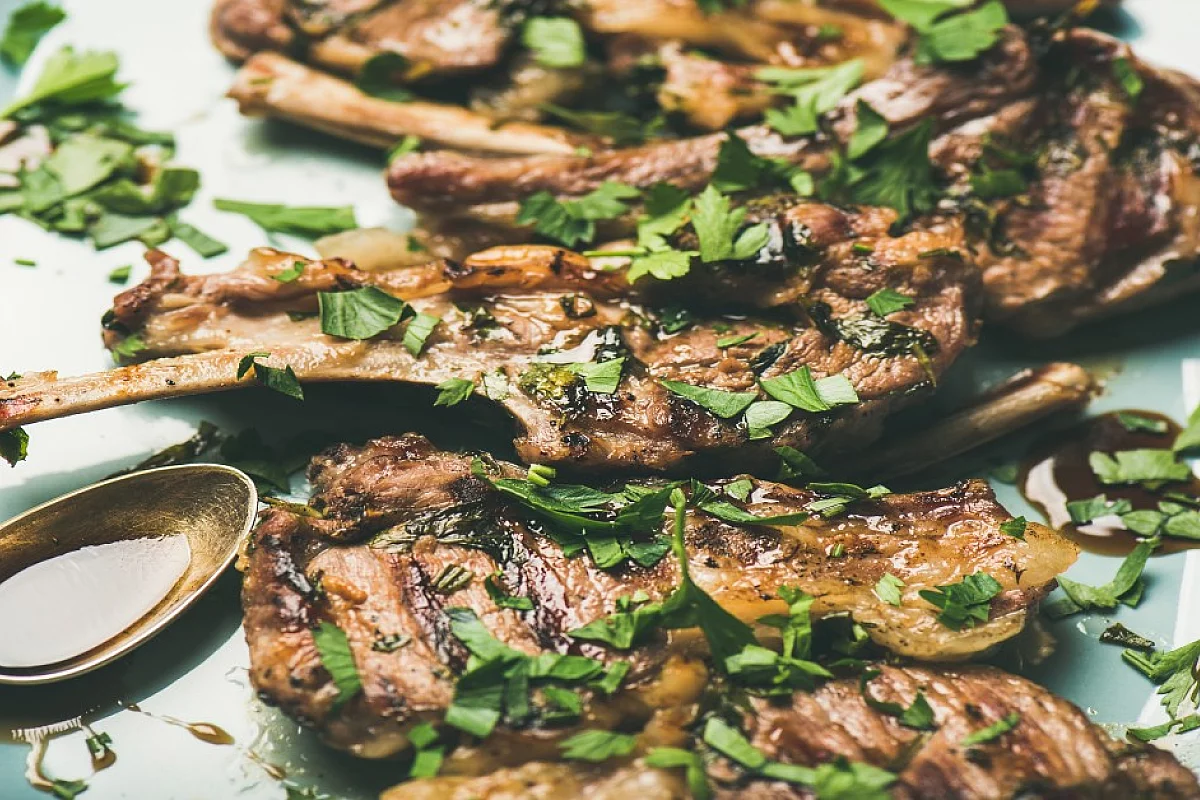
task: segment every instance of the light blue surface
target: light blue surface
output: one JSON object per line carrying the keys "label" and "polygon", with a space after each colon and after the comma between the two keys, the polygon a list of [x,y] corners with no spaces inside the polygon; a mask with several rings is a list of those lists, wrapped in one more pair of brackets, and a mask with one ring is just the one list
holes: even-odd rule
{"label": "light blue surface", "polygon": [[[998,331],[987,331],[983,344],[956,366],[941,403],[997,381],[1022,368],[1056,360],[1074,360],[1109,376],[1093,411],[1127,408],[1156,410],[1180,420],[1185,414],[1181,376],[1182,359],[1200,356],[1200,334],[1194,298],[1091,327],[1060,342],[1029,345]],[[447,445],[470,441],[483,430],[494,440],[502,434],[489,418],[464,425],[460,417],[444,411],[418,420],[403,413],[405,408],[428,408],[427,398],[411,400],[414,394],[381,387],[340,390],[319,386],[301,411],[279,397],[261,394],[189,399],[155,404],[139,418],[149,421],[210,419],[236,428],[253,424],[284,438],[289,431],[338,425],[337,435],[351,439],[420,425],[437,429]],[[131,657],[87,681],[101,705],[142,701],[167,692],[182,675],[196,707],[203,708],[211,691],[212,721],[221,723],[229,705],[225,673],[242,655],[222,656],[223,648],[238,648],[237,576],[230,575],[175,627]],[[1098,722],[1129,723],[1138,717],[1152,688],[1121,661],[1119,649],[1096,641],[1110,617],[1076,617],[1049,626],[1058,644],[1047,661],[1022,671],[1091,712]],[[228,784],[190,774],[182,762],[204,758],[207,772],[233,772],[242,748],[187,750],[175,730],[149,724],[115,743],[122,760],[114,770],[144,768],[148,776],[140,785],[135,776],[110,785],[98,780],[84,798],[229,797]],[[288,728],[286,743],[269,743],[299,765],[289,773],[344,796],[369,796],[398,777],[387,765],[365,765],[329,753],[306,734],[296,734],[280,717],[256,711],[260,734],[269,740],[277,728]],[[1146,27],[1146,43],[1155,45],[1154,59],[1196,69],[1197,56],[1172,37],[1171,27],[1200,32],[1200,4],[1187,0],[1133,0],[1130,8],[1143,27],[1122,16],[1121,32],[1137,40]],[[1183,556],[1157,557],[1149,565],[1147,598],[1138,609],[1123,608],[1111,617],[1163,644],[1171,644],[1183,567]],[[95,479],[135,460],[116,452],[82,467],[39,474],[37,480],[0,494],[0,518]],[[22,780],[26,747],[0,744],[0,799],[46,798]],[[0,689],[0,713],[17,705],[52,706],[64,696],[63,688],[49,687],[31,693]],[[1070,575],[1091,584],[1106,582],[1117,565],[1115,559],[1084,555]],[[336,158],[362,158],[307,134],[288,135],[317,158],[333,148]],[[1011,511],[1036,517],[1010,486],[999,485],[998,492]],[[252,783],[241,797],[280,797],[277,786]],[[990,455],[992,463],[1021,452],[1024,440],[1019,437]],[[15,76],[0,68],[0,99],[10,96]],[[0,300],[16,274],[0,263]],[[182,91],[189,90],[188,68],[176,66]],[[0,19],[19,4],[14,0],[0,0]],[[180,781],[170,780],[170,760],[179,759]],[[355,409],[353,429],[345,429],[346,407]],[[980,471],[980,459],[952,477]],[[0,239],[0,259],[16,256]],[[251,149],[247,142],[231,141],[226,147]],[[193,163],[186,149],[180,155],[182,163]],[[168,710],[183,705],[178,693]],[[279,139],[268,136],[266,150]],[[214,677],[195,678],[207,669]]]}

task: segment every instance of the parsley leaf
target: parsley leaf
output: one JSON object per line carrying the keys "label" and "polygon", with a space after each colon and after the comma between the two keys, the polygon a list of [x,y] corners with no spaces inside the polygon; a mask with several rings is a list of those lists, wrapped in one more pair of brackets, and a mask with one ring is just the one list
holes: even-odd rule
{"label": "parsley leaf", "polygon": [[66,14],[60,7],[40,1],[30,2],[14,11],[10,16],[0,43],[0,57],[12,64],[20,66],[27,61],[38,43],[43,36],[65,19]]}
{"label": "parsley leaf", "polygon": [[777,400],[799,409],[816,413],[827,411],[841,405],[855,404],[859,402],[859,398],[852,384],[843,374],[837,374],[814,380],[808,367],[803,366],[793,372],[759,381],[763,390]]}
{"label": "parsley leaf", "polygon": [[684,276],[690,271],[692,258],[700,254],[696,251],[682,251],[670,249],[652,250],[633,257],[631,265],[626,274],[628,282],[632,283],[647,274],[659,280],[668,280]]}
{"label": "parsley leaf", "polygon": [[1167,735],[1174,731],[1181,733],[1189,732],[1200,728],[1200,715],[1190,713],[1190,715],[1171,720],[1161,725],[1143,728],[1128,727],[1126,733],[1141,742],[1149,742]]}
{"label": "parsley leaf", "polygon": [[339,292],[319,292],[320,328],[323,333],[345,339],[362,340],[371,338],[398,324],[411,310],[406,303],[374,286],[366,286],[358,289]]}
{"label": "parsley leaf", "polygon": [[601,617],[568,633],[572,638],[602,642],[618,650],[628,650],[641,640],[658,626],[662,617],[662,603],[648,603],[643,595],[631,597],[620,597],[617,601],[617,611],[609,616]]}
{"label": "parsley leaf", "polygon": [[582,30],[575,20],[565,17],[533,17],[525,23],[521,36],[522,44],[532,52],[535,61],[543,66],[551,68],[569,68],[582,66],[586,60],[585,44]]}
{"label": "parsley leaf", "polygon": [[643,761],[648,766],[661,769],[684,768],[686,781],[692,800],[710,800],[713,792],[708,784],[702,757],[698,754],[674,747],[656,747],[649,751]]}
{"label": "parsley leaf", "polygon": [[1024,516],[1019,516],[1006,521],[999,526],[1000,532],[1006,535],[1017,539],[1024,540],[1028,522]]}
{"label": "parsley leaf", "polygon": [[547,191],[540,191],[522,201],[515,221],[517,225],[533,224],[535,232],[569,247],[595,238],[595,221],[617,219],[629,210],[625,201],[641,196],[636,188],[618,182],[606,181],[599,187],[586,195],[576,199],[559,200]]}
{"label": "parsley leaf", "polygon": [[902,590],[905,584],[902,580],[889,573],[884,573],[877,582],[874,590],[877,597],[884,602],[897,607],[901,607],[902,597]]}
{"label": "parsley leaf", "polygon": [[620,382],[625,358],[621,357],[601,362],[593,362],[573,363],[566,365],[570,370],[584,379],[586,389],[590,392],[601,394],[614,394]]}
{"label": "parsley leaf", "polygon": [[322,664],[331,677],[338,690],[338,695],[334,702],[334,708],[339,707],[356,695],[363,687],[346,634],[336,624],[326,621],[320,623],[313,633],[314,643]]}
{"label": "parsley leaf", "polygon": [[257,359],[270,357],[271,353],[263,352],[257,352],[246,355],[240,360],[237,372],[237,377],[240,381],[251,369],[259,383],[275,391],[298,400],[304,400],[303,390],[295,373],[290,365],[285,365],[283,369],[260,363]]}
{"label": "parsley leaf", "polygon": [[749,440],[768,438],[772,435],[771,426],[782,422],[792,414],[792,407],[786,403],[772,400],[760,401],[755,400],[746,408],[744,417],[747,427]]}
{"label": "parsley leaf", "polygon": [[1115,414],[1117,420],[1125,430],[1132,432],[1144,432],[1158,434],[1166,433],[1169,428],[1168,421],[1130,411],[1120,411]]}
{"label": "parsley leaf", "polygon": [[439,392],[433,406],[454,406],[468,399],[474,391],[475,385],[473,381],[461,378],[450,378],[436,385]]}
{"label": "parsley leaf", "polygon": [[500,587],[496,581],[501,573],[496,573],[485,578],[484,585],[490,599],[499,607],[522,611],[529,611],[534,609],[534,604],[531,598],[523,596],[514,596],[509,594]]}
{"label": "parsley leaf", "polygon": [[1149,557],[1158,544],[1155,539],[1138,543],[1120,565],[1112,581],[1102,586],[1093,587],[1059,576],[1058,584],[1067,597],[1045,607],[1044,612],[1054,620],[1085,610],[1096,609],[1111,609],[1122,603],[1131,606],[1136,606],[1142,595],[1142,574]]}
{"label": "parsley leaf", "polygon": [[1144,88],[1144,82],[1133,63],[1126,57],[1117,57],[1111,63],[1111,68],[1113,75],[1131,102],[1136,103]]}
{"label": "parsley leaf", "polygon": [[1200,405],[1189,416],[1187,427],[1177,437],[1172,447],[1175,452],[1181,452],[1200,447]]}
{"label": "parsley leaf", "polygon": [[20,427],[0,432],[0,455],[11,467],[27,459],[29,436],[24,429]]}
{"label": "parsley leaf", "polygon": [[119,93],[126,85],[115,82],[115,77],[118,67],[118,58],[113,52],[89,52],[78,54],[70,47],[64,47],[47,60],[42,72],[29,94],[13,101],[0,111],[0,119],[8,118],[22,109],[42,103],[51,102],[61,105],[81,104],[107,99]]}
{"label": "parsley leaf", "polygon": [[633,752],[637,744],[637,736],[602,730],[585,730],[562,741],[560,745],[564,759],[586,761],[596,763],[615,757],[626,756]]}
{"label": "parsley leaf", "polygon": [[367,60],[361,67],[355,78],[355,86],[367,95],[395,102],[405,102],[413,99],[413,93],[397,83],[406,77],[410,69],[410,61],[399,53],[392,51],[378,53]]}
{"label": "parsley leaf", "polygon": [[794,100],[793,105],[785,109],[769,109],[765,115],[765,121],[773,129],[786,136],[808,135],[817,131],[820,116],[834,109],[842,98],[862,81],[865,66],[861,60],[854,59],[831,67],[805,68],[761,68],[755,73],[758,80],[775,85],[774,92],[791,96]]}
{"label": "parsley leaf", "polygon": [[959,583],[938,586],[935,590],[922,590],[918,593],[922,598],[942,610],[937,619],[946,627],[956,631],[974,627],[979,623],[988,621],[991,600],[1002,592],[1003,586],[989,575],[981,571],[964,577]]}
{"label": "parsley leaf", "polygon": [[1103,516],[1122,515],[1132,512],[1132,503],[1127,499],[1123,498],[1110,502],[1104,493],[1084,500],[1068,501],[1065,505],[1073,524],[1085,524]]}
{"label": "parsley leaf", "polygon": [[737,416],[747,409],[755,400],[757,395],[753,392],[732,392],[695,386],[678,381],[664,380],[660,383],[671,392],[689,400],[719,417],[729,419]]}
{"label": "parsley leaf", "polygon": [[894,17],[911,25],[917,30],[919,37],[916,59],[918,63],[953,62],[970,60],[989,49],[998,41],[1000,33],[1009,20],[1004,6],[999,0],[992,0],[976,8],[965,10],[972,3],[959,0],[879,0],[880,6]]}
{"label": "parsley leaf", "polygon": [[408,733],[408,739],[414,750],[414,754],[408,775],[410,779],[430,778],[436,776],[441,767],[445,748],[437,745],[439,738],[437,731],[430,722],[422,722],[411,728]]}
{"label": "parsley leaf", "polygon": [[880,318],[912,306],[915,301],[912,297],[903,294],[889,288],[883,288],[868,296],[865,301],[870,310]]}
{"label": "parsley leaf", "polygon": [[189,224],[172,215],[166,219],[171,233],[174,236],[202,257],[207,258],[225,253],[228,249],[227,245],[211,237]]}
{"label": "parsley leaf", "polygon": [[409,321],[404,334],[402,342],[404,346],[412,356],[418,357],[425,345],[426,341],[441,320],[441,318],[423,313],[419,313]]}
{"label": "parsley leaf", "polygon": [[834,167],[822,185],[820,193],[824,199],[863,205],[886,206],[898,211],[903,220],[916,213],[931,210],[936,203],[939,193],[929,155],[929,146],[932,134],[932,121],[927,119],[914,126],[877,144],[861,159],[851,160],[835,153]]}
{"label": "parsley leaf", "polygon": [[1019,712],[1011,712],[1003,718],[992,724],[968,735],[960,743],[962,747],[969,748],[995,740],[1016,727],[1021,720]]}
{"label": "parsley leaf", "polygon": [[353,206],[334,207],[292,206],[277,204],[247,202],[219,198],[214,200],[214,207],[220,210],[244,215],[267,231],[287,233],[308,237],[317,237],[358,228]]}
{"label": "parsley leaf", "polygon": [[1162,696],[1162,703],[1172,718],[1177,718],[1182,704],[1190,699],[1194,706],[1199,690],[1196,673],[1197,663],[1200,658],[1200,639],[1165,653],[1154,651],[1145,654],[1134,650],[1125,650],[1122,654],[1124,659],[1160,687],[1156,692]]}
{"label": "parsley leaf", "polygon": [[708,263],[726,260],[746,260],[755,256],[768,242],[769,230],[767,223],[759,223],[741,231],[741,227],[746,213],[745,208],[731,209],[730,200],[710,184],[694,201],[694,212],[692,222],[699,241],[699,252],[701,260]]}
{"label": "parsley leaf", "polygon": [[289,283],[295,281],[304,273],[305,267],[305,262],[297,260],[293,262],[291,266],[276,273],[270,276],[274,280],[281,283]]}
{"label": "parsley leaf", "polygon": [[1089,464],[1097,478],[1104,484],[1124,484],[1162,481],[1178,481],[1185,480],[1192,474],[1187,465],[1178,461],[1174,451],[1167,449],[1136,449],[1111,453],[1093,452],[1089,455]]}
{"label": "parsley leaf", "polygon": [[889,127],[886,119],[867,103],[860,99],[857,104],[856,110],[857,118],[857,127],[847,144],[846,154],[852,160],[856,160],[865,155],[877,145],[887,138],[889,131]]}
{"label": "parsley leaf", "polygon": [[860,692],[867,705],[873,709],[897,718],[904,726],[919,730],[932,730],[936,727],[933,710],[922,692],[918,691],[911,705],[906,708],[897,703],[877,700],[870,694],[868,683],[881,675],[881,671],[869,668],[861,673],[859,682]]}

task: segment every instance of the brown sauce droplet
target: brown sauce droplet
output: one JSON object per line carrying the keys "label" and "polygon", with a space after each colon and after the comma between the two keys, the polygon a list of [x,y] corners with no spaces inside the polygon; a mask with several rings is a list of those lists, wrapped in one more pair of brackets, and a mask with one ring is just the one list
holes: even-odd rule
{"label": "brown sauce droplet", "polygon": [[135,704],[126,707],[131,711],[137,712],[170,725],[184,729],[197,739],[206,743],[216,745],[231,745],[235,743],[235,738],[222,728],[214,724],[206,722],[198,722],[192,723],[170,716],[153,714],[142,709]]}
{"label": "brown sauce droplet", "polygon": [[[1026,500],[1043,514],[1050,524],[1087,551],[1110,555],[1126,555],[1141,538],[1112,519],[1081,525],[1071,523],[1066,503],[1105,494],[1110,501],[1127,499],[1135,510],[1155,509],[1163,497],[1138,485],[1112,485],[1101,483],[1089,465],[1089,455],[1095,451],[1110,453],[1123,450],[1144,449],[1169,449],[1181,429],[1175,422],[1160,414],[1146,411],[1122,412],[1166,423],[1165,432],[1128,431],[1114,412],[1095,417],[1035,444],[1022,464],[1018,487]],[[1164,537],[1160,554],[1199,546],[1200,542]],[[1171,484],[1170,490],[1200,497],[1200,481],[1194,477],[1188,481]]]}

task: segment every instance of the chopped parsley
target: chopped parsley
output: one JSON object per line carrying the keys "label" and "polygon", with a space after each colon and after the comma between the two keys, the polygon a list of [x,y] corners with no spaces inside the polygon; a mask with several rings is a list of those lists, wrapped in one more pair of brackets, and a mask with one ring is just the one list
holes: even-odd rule
{"label": "chopped parsley", "polygon": [[414,726],[408,733],[408,739],[414,750],[413,759],[407,776],[411,779],[430,778],[437,775],[441,767],[445,750],[444,746],[439,745],[439,737],[437,731],[431,723],[423,722]]}
{"label": "chopped parsley", "polygon": [[418,357],[425,346],[427,339],[442,319],[438,317],[418,312],[409,322],[405,330],[402,342],[404,346],[412,356]]}
{"label": "chopped parsley", "polygon": [[889,288],[883,288],[871,294],[865,301],[870,310],[879,317],[884,317],[912,306],[915,302],[913,298]]}
{"label": "chopped parsley", "polygon": [[870,708],[898,719],[902,725],[918,730],[932,730],[936,727],[934,713],[923,693],[919,690],[907,708],[897,703],[877,700],[870,694],[869,683],[883,673],[879,670],[869,669],[861,673],[859,681],[860,691],[865,702]]}
{"label": "chopped parsley", "polygon": [[751,333],[742,335],[719,338],[716,342],[717,349],[727,349],[745,343],[754,339],[760,334],[757,331]]}
{"label": "chopped parsley", "polygon": [[1156,647],[1154,641],[1138,634],[1120,623],[1113,623],[1100,634],[1099,641],[1106,643],[1115,644],[1136,650],[1152,650]]}
{"label": "chopped parsley", "polygon": [[971,60],[995,45],[1008,20],[1004,5],[998,0],[990,0],[982,5],[972,8],[972,3],[959,0],[879,0],[879,5],[894,17],[911,25],[919,35],[915,59],[919,63],[952,62]]}
{"label": "chopped parsley", "polygon": [[792,372],[760,381],[761,386],[766,393],[777,400],[799,409],[815,413],[827,411],[839,406],[859,403],[859,398],[851,382],[842,374],[831,375],[820,379],[813,379],[810,369],[805,365]]}
{"label": "chopped parsley", "polygon": [[1178,718],[1181,706],[1188,701],[1194,708],[1200,688],[1197,682],[1197,663],[1200,658],[1200,639],[1165,653],[1156,650],[1146,653],[1130,650],[1122,651],[1123,658],[1159,686],[1157,693],[1162,696],[1162,703],[1172,718]]}
{"label": "chopped parsley", "polygon": [[[386,161],[390,165],[395,161],[405,156],[419,151],[422,143],[420,138],[414,135],[406,135],[390,148],[386,156]],[[412,246],[419,243],[414,239],[410,239],[409,244],[409,249],[412,250]]]}
{"label": "chopped parsley", "polygon": [[313,631],[313,640],[322,664],[329,674],[338,691],[334,704],[335,709],[343,705],[361,691],[362,684],[346,634],[334,623],[326,621],[321,623]]}
{"label": "chopped parsley", "polygon": [[1101,494],[1094,497],[1081,500],[1068,501],[1065,505],[1072,522],[1076,524],[1085,524],[1101,517],[1113,515],[1123,515],[1133,511],[1132,506],[1129,500],[1123,498],[1110,502],[1105,494]]}
{"label": "chopped parsley", "polygon": [[567,17],[533,17],[526,22],[522,30],[521,37],[522,44],[532,52],[535,61],[543,66],[555,69],[579,67],[586,62],[586,48],[582,30],[576,21]]}
{"label": "chopped parsley", "polygon": [[295,281],[304,273],[305,267],[305,262],[297,260],[292,263],[292,265],[270,276],[274,280],[281,283],[289,283]]}
{"label": "chopped parsley", "polygon": [[0,58],[13,65],[20,66],[26,62],[42,37],[66,18],[65,12],[58,6],[38,0],[24,5],[14,11],[9,18],[0,43]]}
{"label": "chopped parsley", "polygon": [[371,338],[398,324],[401,320],[413,312],[406,303],[374,286],[366,286],[358,289],[338,292],[319,292],[320,325],[322,333],[345,339],[361,340]]}
{"label": "chopped parsley", "polygon": [[1144,88],[1144,82],[1133,63],[1127,57],[1119,57],[1112,60],[1111,67],[1113,76],[1121,87],[1127,97],[1132,104],[1136,104]]}
{"label": "chopped parsley", "polygon": [[860,99],[856,105],[857,125],[856,129],[847,143],[846,156],[852,160],[856,160],[864,156],[888,137],[889,127],[886,119],[867,103]]}
{"label": "chopped parsley", "polygon": [[862,60],[854,59],[830,67],[798,68],[766,67],[756,71],[756,79],[772,85],[773,91],[792,98],[794,104],[784,109],[772,108],[765,113],[765,121],[773,129],[786,136],[810,135],[818,130],[820,116],[834,109],[842,98],[863,80],[864,66]]}
{"label": "chopped parsley", "polygon": [[531,598],[523,596],[514,596],[509,594],[498,584],[497,580],[502,577],[500,573],[496,573],[485,578],[484,585],[489,597],[497,607],[520,611],[530,611],[534,609],[534,604]]}
{"label": "chopped parsley", "polygon": [[454,406],[468,399],[473,393],[475,389],[474,381],[461,378],[450,378],[436,385],[439,393],[433,406]]}
{"label": "chopped parsley", "polygon": [[474,581],[475,577],[473,572],[457,564],[451,564],[446,566],[432,582],[431,587],[437,594],[451,595],[465,588]]}
{"label": "chopped parsley", "polygon": [[365,94],[378,98],[395,102],[406,102],[413,99],[414,95],[399,83],[409,75],[411,66],[409,60],[399,53],[392,51],[377,53],[363,64],[355,78],[355,86]]}
{"label": "chopped parsley", "polygon": [[713,792],[708,784],[703,760],[700,755],[680,748],[668,747],[657,747],[649,751],[643,761],[649,767],[664,769],[684,768],[685,772],[685,780],[693,800],[710,800]]}
{"label": "chopped parsley", "polygon": [[214,207],[219,210],[242,214],[268,232],[278,232],[313,238],[358,228],[353,206],[329,207],[301,206],[290,206],[279,204],[247,202],[219,198],[214,200]]}
{"label": "chopped parsley", "polygon": [[958,583],[937,586],[935,590],[920,590],[918,595],[941,610],[937,619],[946,627],[956,631],[974,627],[980,623],[986,623],[989,618],[991,600],[1002,592],[1003,586],[988,574],[979,572],[966,576]]}
{"label": "chopped parsley", "polygon": [[1020,722],[1021,718],[1019,712],[1011,712],[1003,718],[988,726],[974,732],[965,737],[960,744],[963,748],[970,748],[996,740],[1008,732],[1012,731]]}
{"label": "chopped parsley", "polygon": [[597,763],[616,757],[627,756],[633,752],[637,744],[637,736],[602,730],[584,730],[560,742],[563,757],[568,760],[585,761]]}
{"label": "chopped parsley", "polygon": [[1166,420],[1160,419],[1129,411],[1118,411],[1115,416],[1124,429],[1130,432],[1143,432],[1157,434],[1162,434],[1168,432],[1169,426]]}
{"label": "chopped parsley", "polygon": [[744,208],[731,209],[730,199],[710,185],[695,199],[692,221],[699,243],[699,253],[701,260],[708,263],[731,259],[740,261],[752,258],[766,245],[769,237],[769,230],[766,223],[760,223],[742,230],[742,225],[746,212]]}
{"label": "chopped parsley", "polygon": [[1178,435],[1172,447],[1175,452],[1183,452],[1195,448],[1200,447],[1200,405],[1190,414],[1186,428]]}
{"label": "chopped parsley", "polygon": [[108,280],[113,283],[124,284],[129,280],[132,269],[131,265],[126,264],[115,268],[110,271],[108,275]]}
{"label": "chopped parsley", "polygon": [[1169,449],[1135,449],[1111,453],[1093,452],[1089,455],[1089,464],[1096,477],[1103,483],[1112,485],[1137,483],[1186,480],[1192,474],[1187,465],[1178,461],[1176,453]]}
{"label": "chopped parsley", "polygon": [[929,157],[929,147],[932,135],[932,121],[927,119],[903,131],[879,142],[858,159],[835,152],[833,159],[833,168],[822,183],[819,193],[826,200],[855,204],[890,207],[899,212],[901,219],[933,209],[940,194]]}
{"label": "chopped parsley", "polygon": [[254,352],[246,355],[239,361],[236,378],[240,380],[252,370],[257,381],[268,388],[297,400],[304,400],[304,394],[298,378],[290,365],[279,368],[260,363],[258,359],[271,357],[269,352]]}
{"label": "chopped parsley", "polygon": [[1006,521],[999,526],[1000,532],[1006,535],[1017,539],[1024,540],[1028,524],[1025,516],[1019,516]]}
{"label": "chopped parsley", "polygon": [[14,100],[0,111],[0,119],[9,118],[18,111],[32,106],[50,103],[65,105],[77,105],[110,99],[121,92],[125,85],[114,80],[119,64],[116,54],[109,52],[94,52],[76,53],[73,48],[64,47],[48,59],[41,74],[28,94]]}
{"label": "chopped parsley", "polygon": [[640,192],[632,187],[618,182],[606,181],[601,186],[584,196],[574,199],[559,200],[547,191],[541,191],[523,200],[515,220],[518,225],[532,225],[536,233],[570,247],[582,242],[589,242],[595,238],[595,221],[615,219],[625,214],[629,209],[626,201],[640,197]]}
{"label": "chopped parsley", "polygon": [[1195,713],[1154,726],[1143,728],[1129,727],[1126,732],[1130,736],[1142,742],[1150,742],[1174,732],[1179,733],[1186,733],[1200,728],[1200,715]]}
{"label": "chopped parsley", "polygon": [[585,386],[589,392],[603,394],[614,394],[620,382],[625,358],[621,357],[600,362],[587,362],[564,365],[573,372],[584,380]]}
{"label": "chopped parsley", "polygon": [[721,418],[728,419],[735,417],[745,411],[755,400],[757,396],[755,392],[732,392],[696,386],[678,381],[664,380],[660,383],[671,392],[685,398]]}
{"label": "chopped parsley", "polygon": [[745,410],[744,418],[747,428],[747,433],[750,440],[769,438],[772,434],[771,426],[781,423],[791,415],[793,407],[789,404],[773,400],[761,401],[755,400]]}
{"label": "chopped parsley", "polygon": [[884,573],[877,582],[874,590],[877,597],[884,602],[896,607],[900,607],[902,602],[902,590],[905,586],[904,581],[889,573]]}
{"label": "chopped parsley", "polygon": [[27,459],[29,436],[24,429],[20,427],[0,432],[0,455],[11,467]]}
{"label": "chopped parsley", "polygon": [[1088,586],[1059,575],[1057,580],[1066,597],[1044,607],[1044,612],[1052,618],[1057,619],[1082,611],[1094,609],[1114,609],[1120,603],[1133,607],[1137,605],[1144,591],[1143,572],[1148,559],[1158,544],[1157,540],[1147,540],[1138,543],[1120,565],[1112,581],[1099,587]]}

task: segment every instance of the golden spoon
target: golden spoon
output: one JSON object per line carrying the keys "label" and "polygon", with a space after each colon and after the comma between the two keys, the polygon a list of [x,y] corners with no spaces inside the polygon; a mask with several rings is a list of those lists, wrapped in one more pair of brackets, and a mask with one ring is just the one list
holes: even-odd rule
{"label": "golden spoon", "polygon": [[57,498],[0,524],[0,684],[42,684],[79,676],[125,655],[156,635],[198,599],[231,563],[254,522],[258,500],[253,482],[239,470],[220,465],[198,464],[148,470],[110,479]]}

